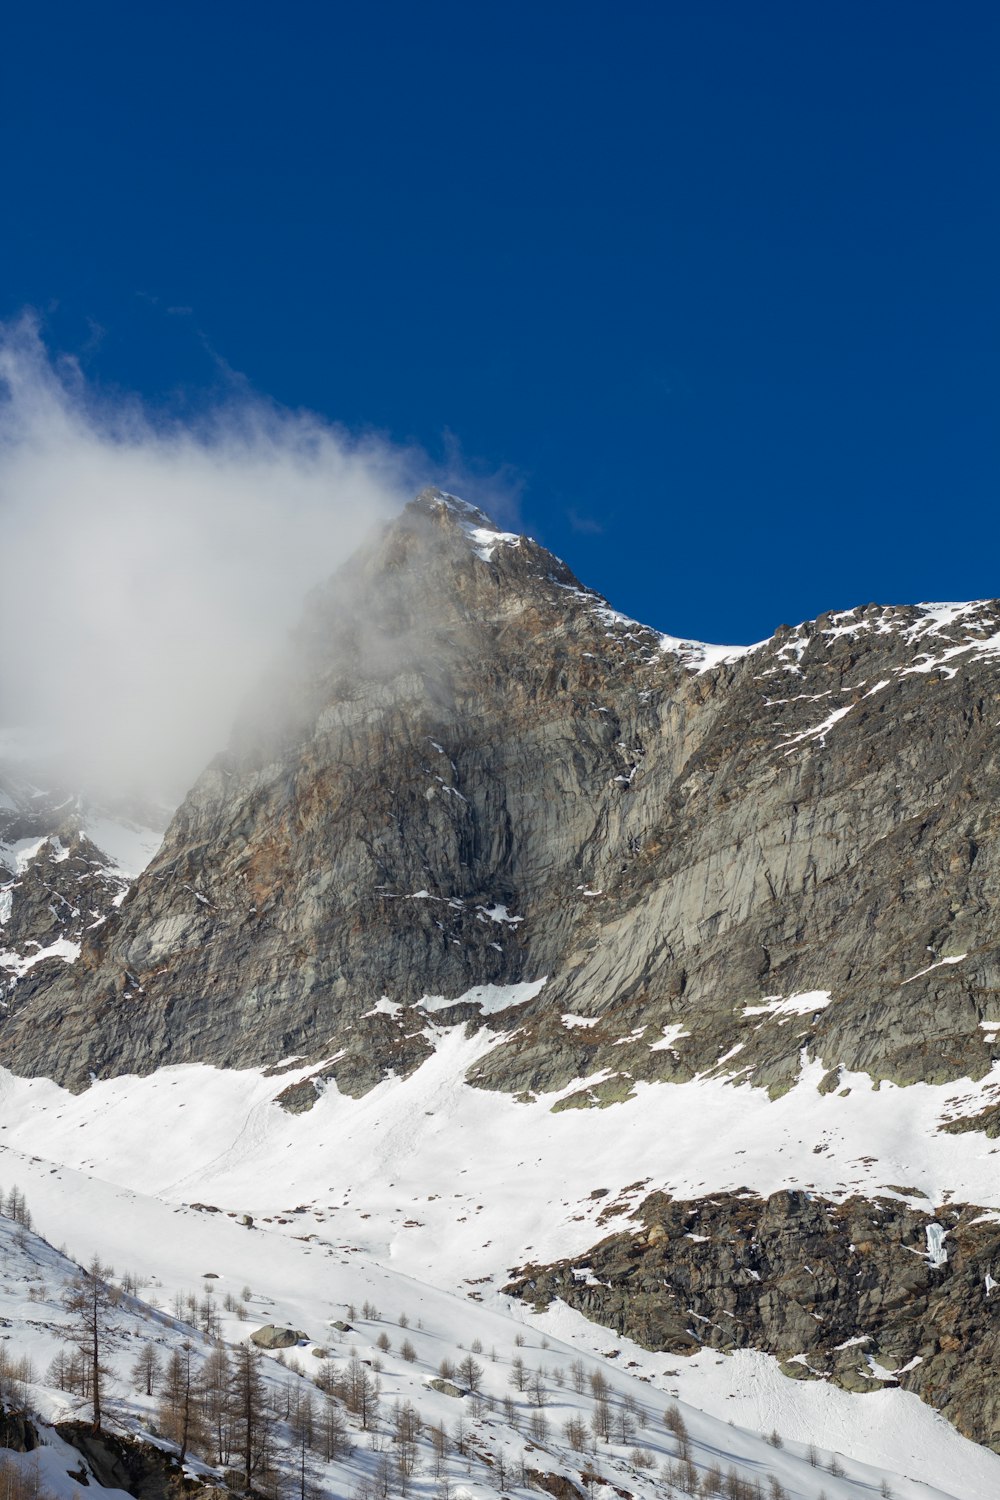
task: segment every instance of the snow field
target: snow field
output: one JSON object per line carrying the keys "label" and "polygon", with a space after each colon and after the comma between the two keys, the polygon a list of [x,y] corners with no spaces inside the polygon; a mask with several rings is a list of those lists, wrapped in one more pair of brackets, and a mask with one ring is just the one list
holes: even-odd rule
{"label": "snow field", "polygon": [[[817,1092],[828,1063],[806,1060],[796,1087],[772,1103],[764,1091],[709,1077],[679,1085],[638,1083],[633,1098],[604,1110],[551,1111],[553,1101],[593,1080],[578,1080],[559,1093],[526,1103],[464,1084],[464,1074],[497,1040],[489,1033],[431,1025],[435,1053],[407,1080],[388,1079],[357,1101],[329,1086],[305,1115],[289,1115],[272,1102],[279,1085],[255,1071],[231,1072],[200,1065],[166,1068],[146,1078],[103,1080],[76,1097],[46,1080],[22,1080],[0,1072],[0,1142],[172,1202],[208,1201],[261,1218],[304,1207],[296,1228],[350,1240],[366,1254],[424,1280],[449,1287],[486,1273],[499,1279],[514,1265],[579,1254],[609,1231],[596,1221],[617,1198],[623,1228],[637,1200],[658,1188],[682,1198],[745,1187],[763,1194],[797,1185],[835,1199],[905,1183],[918,1191],[909,1201],[930,1215],[949,1197],[1000,1210],[1000,1147],[977,1133],[941,1134],[937,1124],[961,1101],[964,1113],[989,1100],[1000,1079],[999,1069],[977,1083],[874,1087],[866,1075],[842,1075],[846,1095]],[[309,1070],[282,1074],[281,1088]],[[610,1190],[600,1202],[589,1197],[596,1187]]]}
{"label": "snow field", "polygon": [[[962,1439],[916,1398],[898,1390],[854,1397],[820,1382],[790,1382],[766,1356],[701,1354],[689,1361],[639,1350],[560,1305],[537,1317],[499,1292],[513,1266],[582,1253],[609,1231],[595,1217],[616,1201],[626,1230],[631,1209],[654,1187],[689,1196],[745,1185],[766,1193],[795,1180],[835,1197],[903,1181],[926,1192],[929,1218],[947,1187],[985,1207],[1000,1206],[992,1144],[974,1136],[935,1135],[934,1126],[948,1102],[982,1085],[874,1089],[864,1077],[846,1077],[847,1098],[816,1092],[825,1065],[809,1062],[797,1087],[773,1104],[763,1092],[717,1080],[638,1086],[635,1098],[605,1111],[550,1112],[553,1096],[527,1105],[464,1084],[464,1073],[496,1039],[432,1025],[436,1051],[408,1080],[389,1079],[358,1101],[328,1089],[309,1113],[291,1117],[274,1104],[275,1079],[196,1066],[101,1082],[75,1097],[48,1081],[0,1076],[0,1183],[22,1187],[41,1229],[85,1261],[93,1254],[155,1281],[160,1303],[199,1288],[206,1271],[218,1274],[218,1297],[250,1285],[252,1319],[300,1328],[335,1352],[329,1324],[368,1300],[391,1322],[405,1311],[417,1362],[399,1359],[400,1334],[387,1323],[356,1330],[359,1354],[383,1358],[386,1401],[412,1399],[427,1422],[454,1421],[456,1402],[424,1388],[444,1357],[457,1364],[475,1339],[500,1353],[497,1365],[482,1356],[485,1388],[498,1404],[483,1442],[507,1442],[510,1463],[524,1450],[528,1407],[521,1412],[521,1436],[500,1420],[518,1335],[527,1340],[523,1356],[552,1368],[584,1356],[653,1412],[676,1391],[693,1437],[753,1472],[761,1463],[802,1500],[858,1494],[885,1476],[897,1496],[939,1495],[971,1500],[1000,1493],[1000,1460]],[[554,1440],[575,1411],[588,1419],[593,1402],[576,1403],[567,1383],[553,1390],[545,1412]],[[613,1454],[618,1484],[638,1495],[664,1492],[660,1481],[629,1466],[630,1442]],[[847,1477],[801,1472],[809,1441],[841,1458]],[[667,1452],[662,1425],[651,1424],[636,1441],[660,1463]],[[367,1347],[381,1330],[393,1340],[388,1356]],[[231,1319],[225,1336],[244,1338],[252,1325]],[[758,1435],[776,1428],[785,1448],[773,1450]],[[244,1212],[255,1216],[252,1230],[237,1221]],[[557,1449],[553,1462],[577,1461]]]}

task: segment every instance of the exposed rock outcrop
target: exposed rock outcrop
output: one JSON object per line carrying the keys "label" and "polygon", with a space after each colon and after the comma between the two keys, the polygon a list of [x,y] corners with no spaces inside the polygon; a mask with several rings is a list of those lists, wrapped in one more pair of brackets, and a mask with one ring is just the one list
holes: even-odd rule
{"label": "exposed rock outcrop", "polygon": [[313,1082],[289,1090],[284,1103],[301,1109],[326,1082],[359,1094],[390,1071],[406,1074],[428,1054],[426,996],[438,1022],[481,1020],[469,990],[549,977],[541,994],[512,1010],[492,1006],[484,1022],[510,1036],[478,1065],[473,1082],[518,1093],[562,1089],[580,1078],[578,1106],[626,1097],[636,1080],[678,1080],[719,1069],[781,1092],[796,1078],[805,1052],[841,1066],[906,1083],[982,1076],[996,1059],[1000,955],[993,917],[1000,881],[996,826],[999,603],[943,608],[870,606],[779,632],[760,647],[730,657],[660,636],[617,615],[535,542],[497,532],[477,510],[428,491],[311,600],[302,628],[221,755],[180,807],[159,854],[109,921],[83,931],[80,961],[24,974],[0,1039],[0,1060],[80,1087],[90,1077],[196,1059],[234,1067],[294,1058],[316,1064]]}
{"label": "exposed rock outcrop", "polygon": [[685,1202],[651,1194],[635,1213],[642,1229],[613,1234],[574,1260],[521,1268],[507,1290],[544,1307],[555,1297],[647,1347],[685,1356],[704,1346],[724,1351],[755,1347],[778,1356],[791,1376],[829,1379],[854,1392],[898,1384],[933,1404],[966,1435],[1000,1451],[1000,1328],[992,1302],[1000,1293],[992,1274],[1000,1265],[1000,1228],[996,1216],[968,1206],[918,1209],[897,1196],[829,1202],[802,1191],[781,1191],[764,1200],[748,1191]]}
{"label": "exposed rock outcrop", "polygon": [[253,1331],[250,1335],[250,1341],[260,1348],[271,1350],[278,1350],[296,1346],[299,1342],[307,1340],[307,1335],[299,1330],[268,1324]]}
{"label": "exposed rock outcrop", "polygon": [[224,1490],[187,1476],[176,1458],[149,1443],[133,1437],[125,1437],[106,1431],[94,1434],[87,1423],[66,1420],[56,1425],[55,1431],[82,1455],[88,1468],[102,1487],[124,1491],[139,1500],[187,1500],[196,1494],[207,1500],[209,1496],[222,1497]]}
{"label": "exposed rock outcrop", "polygon": [[77,956],[85,936],[103,925],[125,894],[130,880],[88,834],[80,799],[63,790],[43,791],[27,778],[24,767],[0,759],[0,1003],[7,1004],[18,986],[29,973],[36,987],[58,976]]}

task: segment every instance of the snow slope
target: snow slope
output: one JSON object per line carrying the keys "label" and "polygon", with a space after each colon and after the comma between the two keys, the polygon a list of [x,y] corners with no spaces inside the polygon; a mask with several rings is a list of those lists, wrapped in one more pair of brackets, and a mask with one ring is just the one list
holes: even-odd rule
{"label": "snow slope", "polygon": [[[927,1192],[929,1217],[946,1186],[975,1201],[1000,1208],[1000,1181],[990,1159],[996,1148],[974,1136],[934,1135],[933,1127],[951,1097],[982,1086],[894,1089],[851,1077],[847,1097],[817,1093],[822,1064],[808,1064],[798,1087],[772,1105],[763,1093],[713,1080],[642,1087],[610,1117],[600,1110],[551,1113],[552,1098],[528,1104],[466,1086],[462,1076],[493,1039],[431,1024],[435,1053],[409,1080],[389,1079],[359,1101],[328,1088],[308,1114],[288,1115],[272,1102],[276,1091],[300,1075],[293,1070],[277,1079],[194,1066],[102,1082],[76,1097],[47,1082],[1,1076],[0,1181],[23,1188],[41,1228],[84,1259],[94,1253],[160,1282],[164,1302],[215,1271],[222,1291],[247,1284],[254,1289],[253,1316],[298,1327],[328,1342],[330,1320],[369,1300],[394,1319],[405,1310],[419,1358],[415,1367],[385,1364],[403,1394],[476,1338],[501,1354],[487,1382],[498,1403],[506,1392],[518,1334],[549,1368],[581,1354],[598,1359],[616,1388],[633,1391],[652,1413],[639,1441],[661,1462],[670,1452],[654,1414],[676,1392],[697,1443],[752,1472],[762,1464],[803,1500],[876,1492],[884,1476],[895,1494],[974,1500],[1000,1493],[1000,1459],[964,1440],[915,1397],[896,1389],[855,1397],[820,1382],[790,1382],[766,1356],[701,1354],[688,1361],[642,1351],[559,1306],[537,1317],[499,1292],[514,1264],[578,1254],[608,1230],[594,1220],[614,1199],[623,1216],[652,1187],[693,1194],[744,1184],[765,1192],[796,1179],[836,1196],[902,1181]],[[628,1462],[631,1441],[615,1457],[617,1481],[636,1495],[670,1493]],[[847,1479],[812,1470],[804,1458],[808,1442],[841,1455]],[[545,1408],[555,1432],[576,1410],[564,1385]],[[773,1427],[786,1439],[780,1451],[761,1442]],[[552,1462],[571,1466],[579,1458],[555,1446]],[[488,1441],[523,1444],[508,1426]],[[454,1421],[453,1399],[434,1395],[448,1420]],[[599,1203],[588,1200],[595,1186],[611,1190]]]}
{"label": "snow slope", "polygon": [[[677,1396],[699,1473],[718,1462],[745,1475],[776,1476],[793,1497],[845,1500],[876,1492],[884,1479],[900,1500],[978,1500],[997,1493],[1000,1460],[962,1439],[915,1398],[895,1390],[867,1398],[785,1380],[765,1356],[702,1356],[679,1364],[603,1334],[564,1306],[530,1318],[517,1306],[489,1305],[418,1282],[342,1244],[293,1237],[270,1227],[245,1228],[226,1214],[168,1205],[80,1174],[5,1154],[3,1166],[16,1171],[38,1218],[78,1234],[87,1255],[98,1246],[147,1285],[159,1308],[129,1298],[110,1360],[116,1377],[107,1406],[119,1430],[148,1432],[153,1403],[129,1390],[128,1372],[143,1339],[152,1338],[165,1350],[189,1338],[203,1357],[210,1344],[169,1312],[176,1297],[213,1284],[215,1300],[251,1288],[247,1320],[223,1317],[223,1337],[233,1342],[265,1322],[301,1328],[308,1337],[296,1352],[308,1373],[318,1369],[314,1348],[343,1363],[353,1351],[380,1362],[385,1406],[411,1399],[426,1422],[453,1426],[461,1408],[477,1451],[514,1469],[527,1447],[534,1467],[578,1477],[587,1466],[608,1482],[594,1492],[610,1500],[612,1483],[638,1497],[669,1494],[658,1471],[676,1452],[661,1420],[665,1405]],[[86,1405],[47,1387],[42,1373],[59,1346],[59,1293],[74,1267],[31,1235],[19,1250],[13,1226],[0,1220],[1,1314],[9,1322],[8,1338],[31,1355],[38,1373],[31,1395],[47,1421],[86,1413]],[[562,1431],[574,1416],[588,1422],[594,1406],[588,1390],[573,1389],[571,1364],[607,1378],[615,1412],[630,1407],[636,1426],[623,1442],[600,1443],[586,1458],[571,1451]],[[474,1350],[495,1409],[479,1409],[428,1387],[443,1359],[456,1364]],[[338,1465],[322,1466],[314,1478],[327,1493],[344,1496],[375,1461],[370,1435],[354,1430],[355,1453]],[[470,1498],[495,1491],[489,1466],[452,1456],[452,1477]],[[544,1405],[511,1385],[516,1359],[542,1375]],[[541,1410],[549,1430],[542,1441],[525,1433],[532,1411]],[[425,1454],[424,1478],[414,1492],[433,1494],[429,1454]],[[809,1462],[810,1442],[823,1465],[841,1468],[839,1476]],[[338,1335],[331,1324],[350,1316],[352,1332]],[[635,1463],[636,1451],[653,1459],[652,1471]],[[780,1449],[766,1440],[773,1429],[785,1435]],[[274,1381],[297,1378],[277,1368],[270,1371]],[[404,1337],[417,1357],[403,1356]],[[63,1482],[60,1494],[78,1494]]]}
{"label": "snow slope", "polygon": [[534,1258],[542,1261],[580,1252],[607,1231],[596,1225],[610,1200],[588,1201],[593,1188],[607,1188],[611,1199],[639,1180],[644,1186],[620,1198],[622,1214],[646,1192],[661,1188],[683,1198],[745,1186],[764,1194],[795,1184],[837,1199],[904,1183],[917,1190],[909,1201],[929,1214],[948,1196],[1000,1210],[1000,1146],[975,1133],[939,1133],[936,1124],[961,1098],[965,1113],[999,1081],[992,1073],[979,1083],[874,1087],[866,1075],[844,1075],[848,1095],[818,1093],[824,1062],[806,1062],[796,1087],[773,1103],[765,1092],[713,1077],[682,1084],[637,1084],[634,1098],[605,1110],[552,1111],[551,1104],[581,1085],[526,1103],[464,1084],[464,1074],[497,1040],[490,1032],[430,1025],[435,1052],[408,1080],[388,1079],[357,1101],[329,1086],[307,1114],[290,1115],[272,1103],[277,1092],[309,1071],[292,1069],[278,1078],[195,1065],[163,1069],[145,1079],[129,1077],[96,1082],[84,1095],[69,1094],[47,1080],[22,1080],[0,1071],[0,1141],[173,1202],[207,1200],[263,1216],[305,1204],[310,1228],[322,1224],[350,1235],[371,1254],[445,1286]]}

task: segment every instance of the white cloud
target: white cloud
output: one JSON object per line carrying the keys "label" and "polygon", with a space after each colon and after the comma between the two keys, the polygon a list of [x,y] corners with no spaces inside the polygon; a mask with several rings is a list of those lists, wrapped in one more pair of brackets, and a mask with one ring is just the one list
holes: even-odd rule
{"label": "white cloud", "polygon": [[31,318],[0,328],[0,724],[28,723],[68,751],[78,772],[127,789],[181,789],[224,743],[239,702],[296,621],[307,590],[335,570],[374,523],[393,514],[428,477],[424,456],[372,437],[355,438],[313,414],[280,410],[243,389],[189,424],[157,419],[135,397],[103,397],[90,388],[73,361],[50,358]]}

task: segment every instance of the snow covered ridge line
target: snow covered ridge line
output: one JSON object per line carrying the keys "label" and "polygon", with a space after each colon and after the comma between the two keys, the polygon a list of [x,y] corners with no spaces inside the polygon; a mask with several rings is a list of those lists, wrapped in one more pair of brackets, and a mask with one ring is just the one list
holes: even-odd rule
{"label": "snow covered ridge line", "polygon": [[[804,676],[803,659],[836,645],[842,638],[857,639],[882,637],[888,650],[901,645],[910,658],[876,666],[877,682],[862,678],[816,695],[810,701],[827,700],[825,718],[780,740],[777,747],[788,757],[805,748],[825,748],[830,732],[857,709],[866,714],[875,700],[908,678],[935,675],[935,681],[949,680],[977,662],[1000,662],[1000,600],[982,600],[965,603],[925,604],[910,606],[866,606],[819,617],[815,622],[805,622],[783,637],[775,652],[778,664],[767,668],[760,679],[782,679],[782,675]],[[790,694],[766,698],[767,705],[777,707],[798,701],[803,696]],[[829,701],[839,695],[847,699],[839,708]]]}
{"label": "snow covered ridge line", "polygon": [[989,630],[990,636],[970,634],[966,637],[969,644],[984,644],[993,634],[991,627],[1000,610],[1000,599],[979,599],[962,602],[919,602],[911,604],[869,604],[838,611],[822,612],[814,620],[803,620],[789,632],[793,640],[814,626],[811,638],[817,636],[830,640],[862,633],[887,635],[899,634],[912,643],[931,635],[945,635],[961,623],[965,627],[978,622],[980,631]]}
{"label": "snow covered ridge line", "polygon": [[524,539],[521,534],[503,531],[494,524],[486,514],[473,504],[444,491],[432,491],[427,493],[432,502],[450,512],[459,519],[462,529],[472,544],[477,556],[487,564],[493,560],[497,547],[502,545],[518,547]]}
{"label": "snow covered ridge line", "polygon": [[[928,644],[931,638],[938,638],[947,645],[944,653],[936,659],[926,648],[916,654],[913,665],[898,670],[904,675],[910,672],[927,673],[956,657],[972,651],[978,657],[991,657],[1000,653],[1000,600],[985,599],[958,603],[922,603],[911,605],[867,605],[821,615],[814,620],[803,621],[791,630],[784,630],[771,640],[784,639],[777,653],[789,658],[783,670],[799,673],[798,662],[812,643],[835,642],[843,637],[872,636],[898,637],[910,645]],[[958,668],[945,667],[945,675],[952,676]]]}
{"label": "snow covered ridge line", "polygon": [[158,851],[163,839],[162,829],[148,827],[109,815],[96,813],[86,816],[83,830],[92,841],[111,861],[114,867],[125,877],[134,879],[143,872]]}
{"label": "snow covered ridge line", "polygon": [[[721,665],[735,662],[743,656],[760,648],[765,642],[737,646],[715,645],[673,636],[644,625],[609,606],[599,595],[588,589],[578,589],[560,582],[560,586],[594,604],[593,612],[605,623],[655,636],[663,653],[677,656],[687,668],[699,674]],[[458,497],[438,491],[438,502],[456,515],[477,556],[485,563],[494,562],[499,547],[515,548],[532,539],[522,534],[501,530],[481,510]]]}
{"label": "snow covered ridge line", "polygon": [[767,645],[767,640],[747,645],[716,645],[684,639],[661,633],[660,642],[662,651],[679,657],[685,666],[695,671],[696,675],[700,675],[719,666],[733,663]]}
{"label": "snow covered ridge line", "polygon": [[661,654],[677,656],[684,667],[698,675],[722,665],[733,663],[767,645],[767,641],[735,646],[717,645],[676,637],[647,626],[616,610],[602,600],[600,596],[588,590],[575,589],[568,584],[557,585],[592,602],[591,612],[605,624],[641,637],[652,638]]}
{"label": "snow covered ridge line", "polygon": [[[790,658],[783,670],[800,673],[798,662],[812,640],[832,640],[862,632],[886,635],[899,634],[914,644],[935,635],[950,643],[938,656],[924,649],[910,666],[897,669],[895,676],[939,670],[952,677],[967,661],[1000,657],[1000,603],[994,599],[956,603],[923,603],[911,606],[860,606],[801,622],[778,652]],[[747,645],[715,645],[658,632],[662,652],[677,655],[684,664],[699,675],[721,665],[729,665],[776,642],[775,636]],[[816,737],[825,744],[825,733],[850,710],[846,708],[834,712],[827,721],[785,743],[791,745]],[[611,623],[640,630],[648,628],[607,606],[598,611]],[[900,614],[916,610],[921,617],[914,623],[901,623]],[[954,629],[960,626],[979,626],[955,642]],[[869,697],[890,685],[891,678],[870,688]],[[815,631],[811,628],[825,618],[834,622]]]}
{"label": "snow covered ridge line", "polygon": [[[888,635],[899,634],[914,645],[936,635],[951,643],[938,658],[923,650],[909,667],[898,669],[896,675],[940,669],[953,676],[960,666],[948,663],[971,652],[980,657],[1000,655],[1000,627],[995,601],[981,600],[956,603],[922,603],[910,606],[883,606],[861,605],[799,623],[778,652],[790,658],[784,669],[798,672],[798,661],[809,644],[816,639],[834,640],[861,632]],[[592,603],[593,613],[609,626],[655,637],[662,653],[676,656],[684,667],[698,675],[731,664],[776,642],[775,636],[746,645],[713,644],[658,631],[609,606],[595,591],[559,582],[559,586]],[[529,539],[525,535],[500,529],[480,509],[456,496],[439,492],[439,502],[456,514],[477,556],[486,564],[495,561],[498,547],[516,548]],[[825,744],[825,734],[849,709],[836,710],[826,722],[785,742],[790,746],[815,738]],[[972,626],[972,632],[956,643],[953,631]],[[917,621],[900,618],[918,612]],[[826,619],[832,623],[813,628]],[[890,685],[887,681],[871,692]]]}
{"label": "snow covered ridge line", "polygon": [[[89,840],[107,860],[111,871],[127,879],[134,879],[144,870],[158,850],[162,841],[162,831],[108,815],[84,811],[67,823],[70,834],[77,831]],[[47,847],[52,847],[56,861],[68,858],[69,851],[59,833],[53,832],[15,840],[8,844],[0,839],[0,877],[5,869],[13,877],[24,874],[33,860]]]}
{"label": "snow covered ridge line", "polygon": [[[995,601],[981,600],[962,602],[930,602],[907,606],[860,605],[851,609],[833,612],[799,624],[779,653],[791,657],[784,670],[799,672],[798,661],[810,641],[818,637],[830,640],[858,633],[901,634],[914,645],[932,635],[952,642],[938,658],[924,650],[909,667],[898,669],[896,675],[940,670],[954,676],[962,662],[950,666],[951,661],[973,652],[975,657],[1000,656],[1000,624]],[[730,665],[776,641],[774,637],[746,645],[717,645],[657,631],[616,610],[590,590],[560,584],[594,602],[594,613],[610,626],[656,635],[662,653],[676,656],[685,667],[699,675],[724,665]],[[438,501],[458,516],[477,556],[486,564],[494,561],[498,547],[519,547],[528,537],[499,529],[481,509],[446,492],[438,492]],[[814,738],[825,744],[825,735],[850,709],[837,710],[824,723],[785,742],[789,747]],[[953,631],[971,626],[977,628],[956,643]],[[902,624],[900,614],[918,612],[918,620]],[[832,622],[815,631],[811,627],[824,620]],[[872,692],[891,685],[887,682],[879,684]]]}
{"label": "snow covered ridge line", "polygon": [[[0,975],[6,995],[37,966],[53,959],[71,965],[79,959],[84,933],[101,926],[124,899],[136,874],[147,863],[160,841],[160,834],[109,816],[90,816],[79,798],[71,797],[59,802],[43,793],[33,808],[20,791],[6,822],[7,839],[0,842]],[[26,827],[34,828],[30,837],[15,837]]]}
{"label": "snow covered ridge line", "polygon": [[32,861],[47,845],[51,845],[55,852],[53,857],[60,860],[66,857],[67,853],[58,836],[45,834],[16,840],[11,843],[0,842],[0,870],[4,869],[13,877],[23,875]]}

